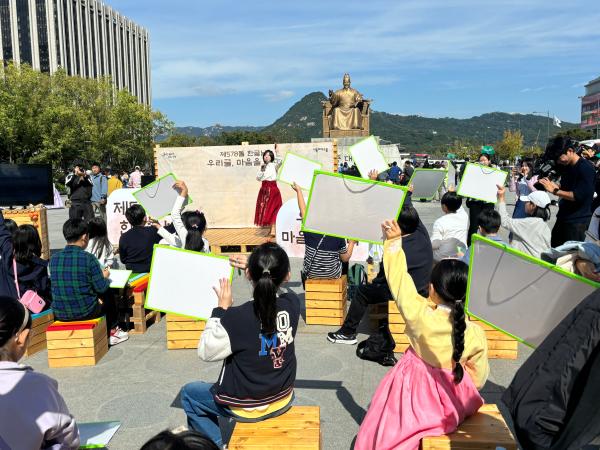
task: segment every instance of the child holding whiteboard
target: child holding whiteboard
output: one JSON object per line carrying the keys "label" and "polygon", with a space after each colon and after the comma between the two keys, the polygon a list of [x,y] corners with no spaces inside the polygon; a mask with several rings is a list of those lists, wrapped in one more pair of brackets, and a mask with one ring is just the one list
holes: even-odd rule
{"label": "child holding whiteboard", "polygon": [[255,213],[255,225],[262,227],[270,226],[270,231],[271,237],[275,235],[274,230],[277,214],[282,205],[282,201],[281,194],[277,186],[277,168],[275,162],[275,157],[274,152],[270,150],[266,150],[262,156],[264,163],[257,175],[257,180],[261,182],[261,188],[257,197]]}
{"label": "child holding whiteboard", "polygon": [[176,247],[199,252],[209,253],[210,249],[208,241],[204,237],[204,233],[206,229],[206,220],[204,214],[199,211],[189,211],[181,214],[188,197],[188,188],[184,181],[179,180],[172,186],[180,193],[173,204],[171,215],[176,234],[172,234],[156,222],[154,225],[159,228],[159,233],[169,245]]}
{"label": "child holding whiteboard", "polygon": [[[471,238],[472,234],[476,233],[478,228],[478,218],[481,212],[485,210],[493,210],[495,204],[469,198],[466,203],[469,210],[469,227],[467,235],[467,245],[471,246]],[[492,167],[491,158],[489,154],[481,154],[478,161],[480,165]]]}
{"label": "child holding whiteboard", "polygon": [[18,363],[25,353],[31,333],[32,320],[27,308],[14,298],[1,296],[0,301],[0,448],[7,449],[78,449],[80,443],[78,427],[57,388],[57,382],[46,375],[34,372],[31,367]]}
{"label": "child holding whiteboard", "polygon": [[476,412],[484,401],[478,391],[485,383],[489,373],[486,335],[478,325],[465,319],[464,304],[467,285],[467,265],[457,260],[443,260],[434,267],[429,290],[429,301],[418,294],[415,285],[407,271],[406,257],[402,249],[401,232],[396,221],[385,221],[382,227],[386,240],[384,246],[384,264],[387,270],[388,283],[394,299],[406,323],[405,332],[411,345],[401,359],[388,373],[378,386],[359,431],[354,448],[358,450],[391,448],[418,449],[422,437],[442,435],[455,431],[460,423]]}
{"label": "child holding whiteboard", "polygon": [[300,301],[294,293],[278,293],[279,287],[290,279],[290,264],[286,252],[275,243],[265,243],[254,250],[248,260],[245,272],[253,287],[253,300],[233,307],[230,281],[226,279],[220,280],[220,287],[215,289],[218,295],[218,305],[207,322],[198,347],[198,356],[205,361],[224,361],[217,383],[192,382],[184,386],[181,393],[181,402],[187,415],[189,427],[206,435],[221,448],[223,444],[217,417],[233,417],[238,421],[254,422],[281,415],[291,407],[296,371],[296,361],[294,344],[300,313]]}

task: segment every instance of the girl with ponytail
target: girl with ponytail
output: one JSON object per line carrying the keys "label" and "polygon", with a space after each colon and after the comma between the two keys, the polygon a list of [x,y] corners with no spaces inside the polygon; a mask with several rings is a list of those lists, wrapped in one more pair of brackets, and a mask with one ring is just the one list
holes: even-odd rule
{"label": "girl with ponytail", "polygon": [[42,374],[35,373],[31,367],[17,363],[26,351],[32,324],[32,320],[28,311],[20,302],[13,298],[0,296],[0,442],[6,446],[1,448],[24,449],[57,448],[66,449],[79,449],[79,434],[77,426],[57,388],[56,381]]}
{"label": "girl with ponytail", "polygon": [[199,252],[209,253],[210,249],[208,241],[204,238],[204,234],[207,224],[204,214],[198,210],[182,212],[188,198],[188,188],[184,181],[180,180],[174,183],[173,187],[179,194],[174,203],[171,214],[175,230],[175,234],[171,233],[154,220],[153,224],[158,230],[159,235],[163,237],[163,241],[172,246]]}
{"label": "girl with ponytail", "polygon": [[[206,435],[221,448],[223,444],[217,420],[218,416],[233,417],[238,421],[259,421],[282,414],[291,407],[296,371],[296,361],[294,344],[300,313],[300,301],[293,292],[280,293],[280,287],[290,279],[290,264],[286,252],[275,243],[265,243],[254,250],[244,265],[246,277],[253,286],[253,300],[234,307],[230,281],[224,278],[215,289],[218,297],[218,305],[207,322],[198,347],[199,357],[205,361],[224,361],[217,383],[192,382],[184,386],[181,393],[181,401],[188,418],[188,427]],[[234,259],[231,264],[239,268],[239,263]]]}
{"label": "girl with ponytail", "polygon": [[386,239],[384,247],[384,263],[391,293],[406,323],[405,332],[410,344],[404,355],[382,380],[375,393],[359,431],[354,448],[360,450],[387,448],[418,449],[422,438],[428,436],[436,436],[454,432],[462,421],[476,412],[484,402],[478,391],[486,382],[489,372],[489,366],[485,333],[477,324],[466,320],[464,306],[467,284],[468,266],[459,260],[442,260],[433,268],[428,300],[419,294],[407,270],[406,258],[402,248],[400,228],[395,221],[387,221],[381,226]]}

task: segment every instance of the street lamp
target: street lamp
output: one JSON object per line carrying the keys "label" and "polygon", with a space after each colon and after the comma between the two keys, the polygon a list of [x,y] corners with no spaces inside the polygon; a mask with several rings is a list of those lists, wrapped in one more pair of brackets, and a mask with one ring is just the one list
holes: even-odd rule
{"label": "street lamp", "polygon": [[534,111],[531,113],[536,114],[547,114],[548,121],[547,128],[547,138],[549,142],[550,132],[550,112],[549,110],[544,112]]}

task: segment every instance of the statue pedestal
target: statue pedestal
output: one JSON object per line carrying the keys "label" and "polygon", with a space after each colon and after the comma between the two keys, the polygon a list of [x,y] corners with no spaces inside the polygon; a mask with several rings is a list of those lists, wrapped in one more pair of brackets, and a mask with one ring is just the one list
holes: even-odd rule
{"label": "statue pedestal", "polygon": [[336,138],[357,137],[368,137],[369,135],[367,130],[329,130],[328,135],[329,138]]}
{"label": "statue pedestal", "polygon": [[[353,162],[348,148],[366,138],[363,136],[345,136],[337,138],[330,137],[320,138],[311,138],[312,143],[329,142],[336,141],[336,158],[337,164],[346,162],[351,166]],[[379,145],[379,147],[388,163],[395,161],[400,163],[402,156],[397,144],[382,144],[379,136],[374,136]]]}

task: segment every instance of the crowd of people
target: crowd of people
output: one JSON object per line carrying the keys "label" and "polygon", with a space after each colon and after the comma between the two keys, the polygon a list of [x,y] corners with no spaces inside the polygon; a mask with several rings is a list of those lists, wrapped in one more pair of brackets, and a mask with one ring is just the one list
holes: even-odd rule
{"label": "crowd of people", "polygon": [[[471,237],[475,232],[537,258],[571,240],[599,245],[600,208],[591,210],[598,181],[591,152],[581,157],[574,141],[558,137],[550,142],[546,151],[561,170],[560,180],[535,176],[532,163],[523,160],[510,175],[508,188],[518,196],[512,216],[506,211],[506,186],[497,186],[497,205],[467,199],[468,214],[453,186],[440,196],[441,213],[430,236],[411,200],[410,191],[398,216],[380,224],[384,240],[382,264],[375,280],[358,286],[341,329],[328,333],[325,339],[334,344],[357,345],[358,327],[369,305],[394,301],[406,323],[405,333],[411,345],[398,362],[393,355],[394,343],[385,319],[375,334],[359,344],[357,355],[393,367],[381,380],[356,437],[355,449],[403,448],[416,450],[422,437],[453,432],[463,420],[475,413],[484,402],[480,392],[490,373],[485,333],[476,323],[466,320],[465,307]],[[0,403],[13,406],[0,408],[0,429],[11,428],[4,440],[19,448],[41,448],[52,443],[64,448],[78,448],[77,426],[53,380],[19,363],[25,350],[31,326],[31,312],[18,300],[24,291],[33,290],[53,309],[57,321],[76,321],[106,316],[111,346],[129,339],[127,332],[120,328],[119,301],[110,285],[110,269],[117,261],[136,273],[149,272],[154,244],[161,243],[198,252],[210,252],[210,243],[205,239],[206,219],[200,211],[184,211],[189,190],[183,180],[173,185],[179,194],[172,208],[173,225],[165,227],[148,217],[140,205],[130,205],[125,214],[132,228],[122,235],[117,249],[108,242],[104,218],[94,216],[92,207],[101,210],[110,185],[97,164],[89,175],[78,165],[66,181],[71,189],[72,210],[62,229],[67,245],[47,262],[41,259],[41,245],[35,228],[18,227],[0,215]],[[193,381],[181,388],[181,402],[187,416],[188,434],[162,433],[146,444],[145,449],[161,448],[159,442],[200,442],[183,448],[223,448],[219,417],[251,422],[281,415],[292,406],[298,361],[294,352],[302,301],[293,292],[283,293],[280,289],[291,279],[290,262],[284,250],[273,242],[258,246],[250,256],[231,256],[231,266],[243,270],[253,289],[251,302],[234,301],[230,281],[224,278],[215,289],[219,301],[207,323],[198,347],[198,356],[205,361],[224,361],[216,383]],[[340,278],[357,243],[316,233],[305,233],[306,250],[301,279]],[[263,154],[264,165],[256,178],[262,183],[256,206],[256,224],[272,227],[281,197],[273,176],[275,155],[270,150]],[[598,282],[594,256],[587,259],[579,248],[572,269]],[[389,182],[403,184],[410,180],[412,165],[409,160],[401,170],[395,162],[384,176]],[[549,192],[560,199],[554,229],[549,228],[551,198]],[[293,184],[301,217],[307,209],[301,189]],[[141,172],[137,169],[126,182],[134,187],[141,182]],[[478,163],[491,166],[492,158],[484,153]],[[508,243],[498,236],[501,227],[509,233]],[[382,180],[382,174],[372,173],[371,178]],[[34,425],[35,417],[45,417]]]}

